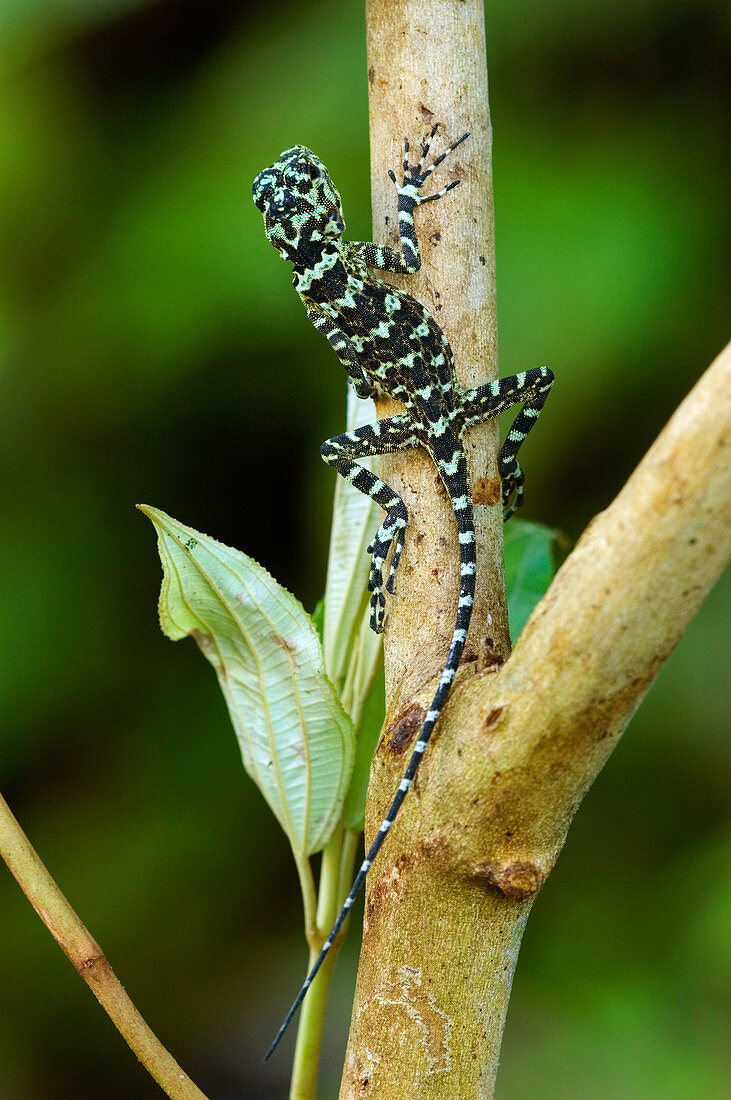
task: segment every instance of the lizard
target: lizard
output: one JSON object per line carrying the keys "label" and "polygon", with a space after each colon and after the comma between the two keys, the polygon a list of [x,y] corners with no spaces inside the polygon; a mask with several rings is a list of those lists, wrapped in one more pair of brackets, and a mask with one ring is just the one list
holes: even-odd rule
{"label": "lizard", "polygon": [[[402,498],[358,460],[368,456],[398,452],[420,446],[428,451],[449,496],[456,523],[460,556],[460,586],[456,619],[446,661],[434,696],[414,745],[408,766],[338,916],[264,1059],[273,1053],[327,955],[406,796],[451,689],[469,630],[476,582],[475,538],[471,478],[463,443],[466,430],[518,404],[523,404],[503,443],[498,459],[505,521],[522,505],[524,477],[516,456],[519,448],[538,418],[554,379],[548,367],[535,368],[465,391],[457,381],[452,351],[443,331],[422,303],[376,276],[374,270],[410,275],[420,270],[421,258],[414,220],[416,207],[440,199],[461,182],[455,178],[433,194],[423,195],[420,190],[438,166],[470,135],[466,133],[435,158],[428,157],[439,123],[422,142],[419,158],[412,164],[408,139],[404,144],[401,183],[392,170],[387,174],[396,186],[400,248],[345,241],[341,198],[323,162],[304,145],[294,145],[255,178],[252,190],[254,202],[264,217],[266,237],[283,258],[293,264],[293,283],[313,326],[328,339],[359,397],[393,398],[402,403],[404,411],[325,440],[321,448],[322,459],[356,488],[376,501],[386,514],[370,546],[370,626],[379,634],[384,628],[386,593],[394,594],[396,574],[403,551],[408,515]],[[390,551],[392,555],[385,584],[384,569]]]}

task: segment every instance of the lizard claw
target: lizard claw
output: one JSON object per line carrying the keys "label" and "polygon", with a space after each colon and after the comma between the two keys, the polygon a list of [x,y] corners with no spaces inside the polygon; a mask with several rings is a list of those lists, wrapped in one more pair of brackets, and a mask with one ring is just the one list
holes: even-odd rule
{"label": "lizard claw", "polygon": [[431,174],[446,158],[451,152],[469,136],[469,131],[454,142],[439,156],[434,159],[430,164],[426,164],[432,141],[440,126],[436,123],[422,145],[422,153],[417,163],[413,167],[409,161],[410,146],[407,138],[404,142],[403,171],[402,182],[399,186],[395,173],[390,169],[388,175],[396,186],[401,203],[413,208],[426,202],[437,200],[457,185],[461,180],[454,180],[437,192],[429,196],[420,196],[419,190]]}

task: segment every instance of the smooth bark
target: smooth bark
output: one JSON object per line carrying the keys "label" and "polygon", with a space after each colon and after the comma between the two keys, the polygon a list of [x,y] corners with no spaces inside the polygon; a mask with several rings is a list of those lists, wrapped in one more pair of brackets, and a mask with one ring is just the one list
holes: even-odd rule
{"label": "smooth bark", "polygon": [[[650,685],[731,554],[729,443],[731,351],[727,348],[693,390],[612,505],[592,522],[531,619],[508,661],[509,643],[501,575],[502,543],[495,477],[496,433],[476,431],[471,453],[479,523],[479,598],[465,661],[416,783],[368,879],[362,953],[340,1098],[483,1098],[493,1096],[502,1033],[521,936],[532,903],[556,860],[574,813]],[[436,120],[445,124],[444,145],[469,128],[473,136],[441,170],[464,181],[443,200],[416,212],[425,261],[421,273],[403,284],[433,310],[454,348],[460,380],[471,385],[497,372],[489,120],[482,4],[452,0],[367,0],[375,240],[396,244],[394,202],[385,171],[399,164],[402,135],[417,140]],[[386,724],[371,770],[366,830],[369,843],[403,771],[412,739],[442,667],[454,619],[458,585],[455,527],[428,456],[418,453],[387,459],[381,473],[404,496],[412,518],[386,634]]]}

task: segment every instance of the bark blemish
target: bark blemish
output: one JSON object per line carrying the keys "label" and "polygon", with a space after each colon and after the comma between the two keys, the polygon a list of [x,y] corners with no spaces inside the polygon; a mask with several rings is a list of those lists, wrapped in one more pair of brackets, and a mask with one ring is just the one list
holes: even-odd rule
{"label": "bark blemish", "polygon": [[388,751],[394,755],[399,755],[407,748],[422,726],[425,714],[424,708],[416,704],[406,712],[397,722],[390,737],[387,742]]}
{"label": "bark blemish", "polygon": [[480,673],[490,670],[495,670],[504,663],[504,658],[496,651],[493,637],[487,636],[482,638],[477,656],[477,661],[476,672]]}
{"label": "bark blemish", "polygon": [[492,506],[498,503],[501,498],[501,481],[496,478],[479,478],[474,482],[473,491],[473,501],[475,505],[481,505]]}
{"label": "bark blemish", "polygon": [[505,864],[493,861],[474,864],[473,870],[477,877],[485,880],[512,901],[526,901],[538,894],[549,873],[529,861],[516,861]]}
{"label": "bark blemish", "polygon": [[491,710],[484,722],[484,729],[488,729],[497,724],[503,713],[505,708],[503,707],[496,707]]}
{"label": "bark blemish", "polygon": [[392,867],[371,887],[366,899],[365,912],[365,926],[369,925],[383,907],[395,904],[399,897],[401,879],[414,863],[415,859],[410,855],[401,855],[396,860]]}

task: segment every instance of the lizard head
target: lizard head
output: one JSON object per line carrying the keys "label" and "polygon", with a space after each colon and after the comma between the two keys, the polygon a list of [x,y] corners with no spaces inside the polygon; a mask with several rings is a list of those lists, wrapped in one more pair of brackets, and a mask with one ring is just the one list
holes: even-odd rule
{"label": "lizard head", "polygon": [[254,202],[264,217],[266,235],[274,247],[286,258],[292,259],[302,246],[339,239],[345,228],[340,197],[322,161],[305,146],[296,145],[284,151],[273,165],[263,170],[255,179],[252,190]]}

